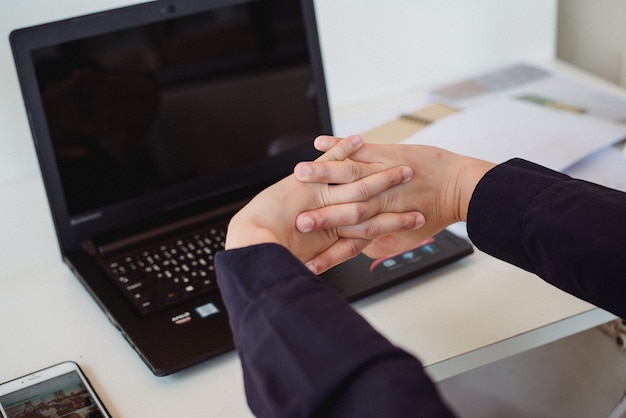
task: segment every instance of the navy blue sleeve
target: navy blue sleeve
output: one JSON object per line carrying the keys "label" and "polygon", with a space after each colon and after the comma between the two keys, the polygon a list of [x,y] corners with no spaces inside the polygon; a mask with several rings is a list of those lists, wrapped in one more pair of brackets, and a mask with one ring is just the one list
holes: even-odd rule
{"label": "navy blue sleeve", "polygon": [[470,239],[482,251],[534,273],[559,288],[622,317],[626,316],[626,194],[621,192],[570,177],[520,159],[515,159],[497,166],[485,175],[478,185],[470,202],[467,225]]}
{"label": "navy blue sleeve", "polygon": [[339,295],[311,272],[285,248],[274,244],[264,244],[220,253],[216,259],[218,282],[229,313],[236,346],[242,363],[246,394],[250,408],[258,417],[355,417],[370,416],[393,417],[448,417],[452,415],[416,358],[393,345],[375,330]]}

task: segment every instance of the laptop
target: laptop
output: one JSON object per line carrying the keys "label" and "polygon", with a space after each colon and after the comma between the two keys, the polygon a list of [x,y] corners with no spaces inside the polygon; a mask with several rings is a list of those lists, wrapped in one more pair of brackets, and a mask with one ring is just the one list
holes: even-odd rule
{"label": "laptop", "polygon": [[[233,349],[233,343],[226,310],[217,288],[212,261],[216,252],[222,250],[226,226],[231,215],[263,188],[290,173],[298,161],[315,159],[319,154],[311,147],[314,136],[332,131],[313,0],[160,0],[13,31],[10,41],[62,258],[155,375],[168,375]],[[350,301],[472,253],[470,244],[446,232],[412,251],[376,262],[360,257],[326,273],[327,280]],[[372,280],[358,280],[368,274]]]}

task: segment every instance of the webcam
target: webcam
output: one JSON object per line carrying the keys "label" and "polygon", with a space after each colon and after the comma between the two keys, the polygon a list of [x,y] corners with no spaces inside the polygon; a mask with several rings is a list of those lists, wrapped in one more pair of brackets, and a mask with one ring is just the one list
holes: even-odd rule
{"label": "webcam", "polygon": [[176,6],[173,4],[171,4],[167,6],[161,8],[161,13],[164,14],[174,14],[176,11]]}

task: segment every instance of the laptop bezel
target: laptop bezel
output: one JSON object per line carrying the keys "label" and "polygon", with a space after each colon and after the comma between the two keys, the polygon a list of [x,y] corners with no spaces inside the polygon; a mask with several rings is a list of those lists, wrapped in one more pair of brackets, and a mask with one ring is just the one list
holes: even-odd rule
{"label": "laptop bezel", "polygon": [[[106,234],[116,230],[124,230],[127,226],[139,221],[142,214],[134,207],[135,212],[130,211],[124,212],[124,205],[114,211],[119,214],[131,213],[128,219],[112,216],[103,221],[99,219],[102,215],[97,212],[81,214],[79,219],[70,216],[64,197],[63,187],[49,133],[44,110],[31,57],[32,50],[78,39],[160,21],[227,6],[251,2],[255,0],[175,0],[144,3],[12,31],[10,40],[25,105],[60,248],[62,253],[81,250],[99,234]],[[319,117],[320,134],[332,134],[332,126],[314,5],[312,0],[300,0]],[[276,169],[259,182],[208,203],[205,196],[202,204],[191,202],[198,206],[198,210],[209,210],[249,197],[272,182],[288,174],[288,169],[298,161],[315,158],[319,154],[312,148],[287,154],[277,160]],[[173,212],[181,209],[174,205],[170,208],[162,207],[146,223],[146,228],[151,227],[156,219],[168,219],[180,217]],[[186,185],[189,190],[180,200],[193,200],[201,186],[197,185]],[[150,201],[160,196],[145,197],[143,207],[153,207]],[[162,191],[161,199],[173,191]]]}

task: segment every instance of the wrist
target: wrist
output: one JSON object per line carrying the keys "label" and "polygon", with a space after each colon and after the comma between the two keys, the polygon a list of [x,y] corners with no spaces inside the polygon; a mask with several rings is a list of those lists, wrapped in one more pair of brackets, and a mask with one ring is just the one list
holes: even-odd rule
{"label": "wrist", "polygon": [[493,168],[496,164],[489,162],[469,157],[465,157],[466,161],[459,172],[459,182],[460,186],[458,189],[458,206],[457,221],[467,222],[467,218],[470,202],[473,194],[478,184],[485,174]]}
{"label": "wrist", "polygon": [[275,234],[267,228],[260,227],[253,222],[242,218],[241,214],[236,214],[229,223],[225,241],[225,250],[240,248],[267,243],[276,243],[280,244]]}

